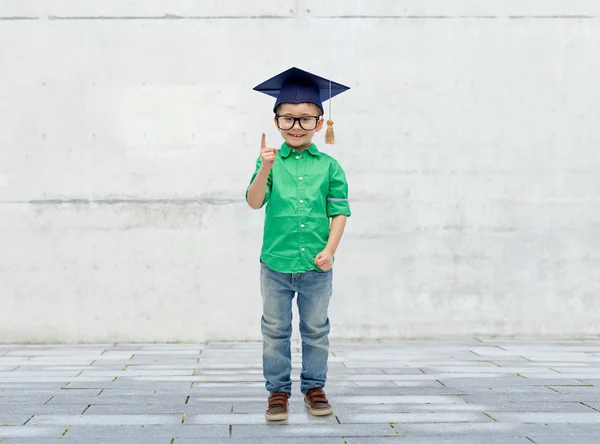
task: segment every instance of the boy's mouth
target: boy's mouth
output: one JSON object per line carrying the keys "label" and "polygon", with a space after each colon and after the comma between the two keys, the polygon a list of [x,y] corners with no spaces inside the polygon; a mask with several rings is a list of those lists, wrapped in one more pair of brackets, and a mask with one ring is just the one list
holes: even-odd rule
{"label": "boy's mouth", "polygon": [[294,134],[288,133],[289,136],[296,138],[300,138],[304,137],[304,134]]}

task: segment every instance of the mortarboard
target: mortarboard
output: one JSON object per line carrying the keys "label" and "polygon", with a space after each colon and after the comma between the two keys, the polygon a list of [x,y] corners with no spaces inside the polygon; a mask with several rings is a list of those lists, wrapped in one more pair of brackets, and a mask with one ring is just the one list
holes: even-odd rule
{"label": "mortarboard", "polygon": [[[276,102],[273,108],[274,112],[281,103],[313,103],[320,107],[324,111],[322,103],[349,89],[348,87],[300,69],[293,67],[269,79],[253,88],[255,90],[276,98]],[[333,128],[333,122],[331,119],[331,100],[329,106],[329,120],[327,121],[328,127],[326,133],[326,143],[334,143]]]}

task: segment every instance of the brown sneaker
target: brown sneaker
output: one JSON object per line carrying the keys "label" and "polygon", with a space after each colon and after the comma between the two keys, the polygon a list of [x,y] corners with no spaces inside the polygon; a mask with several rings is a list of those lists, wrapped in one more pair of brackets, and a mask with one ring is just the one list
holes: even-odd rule
{"label": "brown sneaker", "polygon": [[305,404],[309,409],[312,415],[317,416],[324,416],[332,414],[333,410],[326,397],[324,392],[322,388],[314,388],[307,391],[304,400]]}
{"label": "brown sneaker", "polygon": [[286,420],[288,417],[288,397],[287,393],[283,392],[272,392],[268,399],[268,409],[265,414],[265,419],[271,421],[275,421]]}

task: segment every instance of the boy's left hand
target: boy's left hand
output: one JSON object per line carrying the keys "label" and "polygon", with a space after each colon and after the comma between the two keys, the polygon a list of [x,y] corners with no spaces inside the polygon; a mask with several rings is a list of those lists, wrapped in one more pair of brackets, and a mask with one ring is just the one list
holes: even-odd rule
{"label": "boy's left hand", "polygon": [[315,265],[323,271],[327,271],[331,269],[333,265],[333,255],[329,251],[325,249],[317,255],[314,261]]}

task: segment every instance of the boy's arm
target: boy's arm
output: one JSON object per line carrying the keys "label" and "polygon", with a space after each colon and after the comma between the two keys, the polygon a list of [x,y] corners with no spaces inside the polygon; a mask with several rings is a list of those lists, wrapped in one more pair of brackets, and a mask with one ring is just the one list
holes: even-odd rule
{"label": "boy's arm", "polygon": [[273,148],[268,148],[266,144],[265,133],[262,134],[260,157],[257,162],[257,169],[251,181],[251,184],[246,193],[246,199],[249,205],[253,209],[259,209],[264,205],[267,192],[267,187],[269,185],[269,176],[277,154],[277,149]]}
{"label": "boy's arm", "polygon": [[315,263],[322,271],[327,271],[333,267],[333,257],[341,240],[346,224],[347,216],[343,215],[337,215],[332,217],[332,221],[330,227],[330,232],[328,242],[324,250],[315,257]]}
{"label": "boy's arm", "polygon": [[318,254],[315,258],[315,263],[321,270],[326,271],[332,268],[333,264],[333,257],[341,240],[345,227],[347,219],[351,214],[348,202],[348,186],[344,171],[336,161],[330,165],[330,180],[327,201],[327,206],[326,210],[327,216],[332,218],[329,236],[327,244],[323,251]]}
{"label": "boy's arm", "polygon": [[261,208],[263,204],[265,199],[267,183],[270,171],[270,169],[265,168],[261,166],[258,171],[248,190],[247,197],[247,201],[249,205],[252,209],[257,209]]}
{"label": "boy's arm", "polygon": [[347,216],[343,215],[338,215],[333,217],[330,228],[330,232],[328,242],[325,248],[332,256],[336,253],[339,244],[343,235],[347,219]]}

